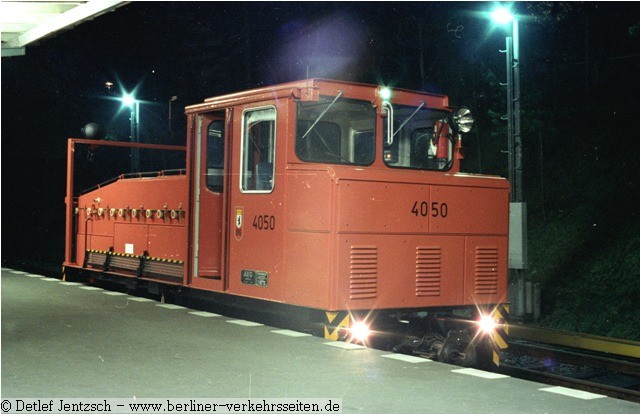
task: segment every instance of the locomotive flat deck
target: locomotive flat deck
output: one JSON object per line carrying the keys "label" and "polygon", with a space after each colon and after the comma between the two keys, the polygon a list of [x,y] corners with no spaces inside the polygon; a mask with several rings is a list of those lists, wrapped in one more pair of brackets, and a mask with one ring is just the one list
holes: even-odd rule
{"label": "locomotive flat deck", "polygon": [[540,413],[637,413],[640,405],[628,402],[473,370],[465,370],[439,363],[365,348],[345,349],[323,339],[177,306],[166,305],[150,300],[79,284],[68,284],[56,279],[2,269],[2,372],[1,392],[3,398],[46,397],[74,397],[153,398],[157,397],[230,398],[342,398],[342,412],[375,413],[406,412],[442,413],[497,412]]}

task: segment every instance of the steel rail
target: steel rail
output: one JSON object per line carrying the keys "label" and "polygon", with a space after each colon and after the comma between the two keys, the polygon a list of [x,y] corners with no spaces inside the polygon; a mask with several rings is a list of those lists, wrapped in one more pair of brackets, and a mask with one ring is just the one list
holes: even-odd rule
{"label": "steel rail", "polygon": [[640,377],[640,362],[634,362],[601,355],[593,355],[581,353],[572,350],[553,348],[539,344],[512,342],[509,343],[508,353],[519,353],[532,355],[541,357],[545,357],[551,354],[555,357],[554,361],[559,362],[576,365],[587,365],[593,368],[603,369],[612,372]]}
{"label": "steel rail", "polygon": [[624,400],[640,403],[640,391],[617,387],[590,381],[537,371],[529,369],[507,365],[501,365],[498,372],[514,377],[551,385],[563,386],[570,388],[607,396]]}
{"label": "steel rail", "polygon": [[540,343],[565,346],[573,348],[635,358],[640,358],[640,343],[633,341],[564,331],[513,324],[509,326],[509,336],[512,338],[518,338]]}
{"label": "steel rail", "polygon": [[[508,350],[498,371],[519,378],[555,385],[563,386],[640,403],[640,361],[637,357],[640,345],[632,341],[548,329],[529,327],[521,325],[511,325]],[[543,371],[550,360],[555,364],[567,364],[565,373]],[[531,367],[531,361],[525,362],[520,367],[517,360],[524,355],[539,361],[542,371]],[[590,378],[586,379],[585,372]]]}

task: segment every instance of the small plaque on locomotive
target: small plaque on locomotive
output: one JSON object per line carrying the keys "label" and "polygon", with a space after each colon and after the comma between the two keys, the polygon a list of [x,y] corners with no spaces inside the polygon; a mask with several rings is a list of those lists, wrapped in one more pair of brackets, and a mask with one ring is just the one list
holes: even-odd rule
{"label": "small plaque on locomotive", "polygon": [[244,284],[257,286],[262,287],[268,287],[268,272],[261,271],[245,270],[241,270],[241,282]]}

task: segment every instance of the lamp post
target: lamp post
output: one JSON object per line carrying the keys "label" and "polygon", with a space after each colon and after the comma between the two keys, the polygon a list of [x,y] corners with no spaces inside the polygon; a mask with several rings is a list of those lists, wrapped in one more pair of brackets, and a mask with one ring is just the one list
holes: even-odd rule
{"label": "lamp post", "polygon": [[[133,143],[139,143],[140,141],[139,127],[140,109],[140,101],[136,100],[134,96],[129,93],[125,93],[120,100],[121,100],[122,104],[130,109],[130,141]],[[139,148],[131,148],[131,172],[139,172],[140,165],[139,164]]]}
{"label": "lamp post", "polygon": [[169,101],[168,104],[169,107],[168,112],[168,120],[169,138],[171,143],[173,143],[172,119],[172,103],[178,99],[178,97],[176,96],[172,96]]}
{"label": "lamp post", "polygon": [[533,302],[532,298],[525,297],[525,285],[524,278],[527,265],[527,244],[526,205],[524,201],[522,175],[521,110],[520,75],[519,38],[518,20],[507,7],[498,7],[491,14],[491,18],[496,24],[503,25],[511,23],[511,36],[506,36],[506,49],[507,97],[508,145],[508,177],[511,185],[510,204],[509,264],[516,282],[516,293],[514,315],[522,317],[525,313],[531,313],[529,305]]}
{"label": "lamp post", "polygon": [[504,25],[512,22],[512,37],[506,37],[506,47],[507,93],[507,109],[509,156],[509,180],[512,186],[511,199],[512,202],[523,202],[522,181],[522,165],[521,126],[520,105],[521,101],[520,92],[520,69],[519,46],[519,34],[518,19],[512,14],[510,10],[504,7],[498,7],[491,14],[492,20],[499,25]]}

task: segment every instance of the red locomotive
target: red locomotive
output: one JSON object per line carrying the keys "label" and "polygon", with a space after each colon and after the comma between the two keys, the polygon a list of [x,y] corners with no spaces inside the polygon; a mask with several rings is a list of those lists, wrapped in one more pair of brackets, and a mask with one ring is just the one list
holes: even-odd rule
{"label": "red locomotive", "polygon": [[[122,176],[81,195],[74,194],[73,154],[76,144],[129,146],[162,150],[177,147],[74,139],[69,139],[65,268],[92,275],[115,275],[146,282],[217,292],[231,298],[247,297],[324,312],[331,323],[325,330],[328,336],[337,334],[336,326],[351,327],[375,311],[386,314],[452,316],[465,309],[480,318],[479,309],[491,311],[506,300],[509,199],[509,185],[504,178],[460,173],[462,134],[468,131],[473,120],[467,109],[452,110],[447,96],[338,81],[311,79],[206,99],[203,103],[187,107],[187,144],[185,169],[174,174],[162,173]],[[440,343],[430,344],[439,351],[464,358],[466,348],[475,333],[476,325],[466,329],[451,329]]]}

